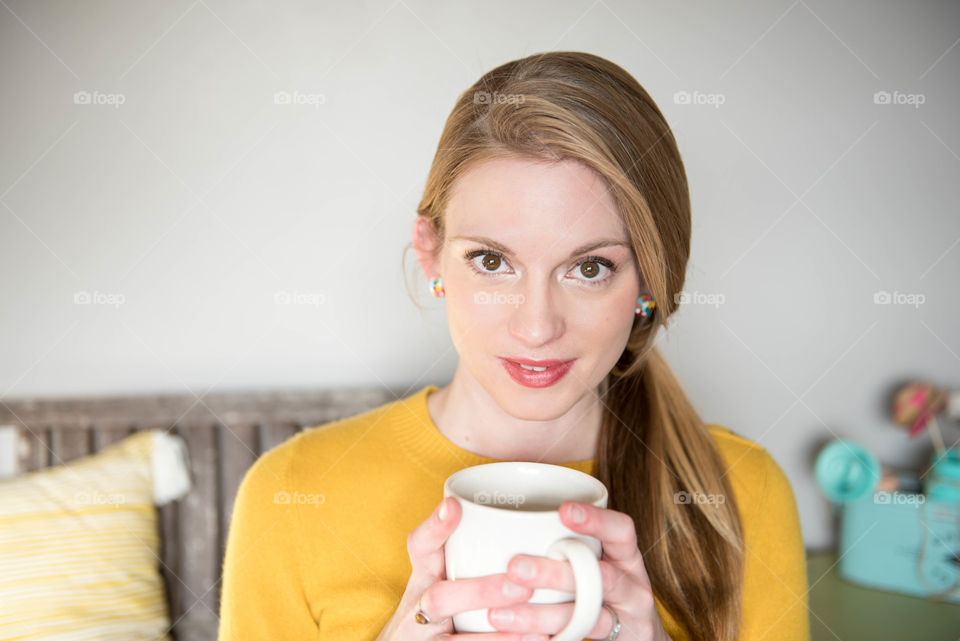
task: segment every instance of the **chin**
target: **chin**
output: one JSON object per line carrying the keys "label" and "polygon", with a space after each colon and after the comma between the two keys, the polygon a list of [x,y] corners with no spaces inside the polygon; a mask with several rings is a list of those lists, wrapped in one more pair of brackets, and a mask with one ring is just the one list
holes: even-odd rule
{"label": "chin", "polygon": [[580,399],[581,391],[578,386],[575,390],[570,381],[562,380],[548,388],[529,388],[515,382],[505,374],[505,380],[498,380],[491,389],[492,395],[506,413],[518,419],[530,421],[549,421],[562,417]]}

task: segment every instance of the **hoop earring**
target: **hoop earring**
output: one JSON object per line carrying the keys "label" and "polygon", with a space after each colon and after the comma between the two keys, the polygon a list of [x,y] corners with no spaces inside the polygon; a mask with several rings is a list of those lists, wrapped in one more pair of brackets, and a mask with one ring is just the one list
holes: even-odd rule
{"label": "hoop earring", "polygon": [[445,290],[443,284],[442,277],[438,275],[431,280],[430,285],[430,290],[432,294],[436,297],[445,297]]}
{"label": "hoop earring", "polygon": [[642,294],[637,300],[637,305],[635,311],[635,315],[645,319],[651,316],[656,305],[650,294]]}

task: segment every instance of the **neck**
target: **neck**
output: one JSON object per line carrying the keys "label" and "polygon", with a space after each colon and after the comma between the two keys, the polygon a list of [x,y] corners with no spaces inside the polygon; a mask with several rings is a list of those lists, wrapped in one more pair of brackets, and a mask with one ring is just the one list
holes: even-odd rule
{"label": "neck", "polygon": [[432,420],[443,435],[458,446],[479,455],[506,461],[517,460],[550,463],[564,463],[594,458],[602,417],[603,407],[595,391],[588,390],[562,415],[546,420],[530,420],[510,415],[460,363],[451,384],[427,396],[427,404]]}

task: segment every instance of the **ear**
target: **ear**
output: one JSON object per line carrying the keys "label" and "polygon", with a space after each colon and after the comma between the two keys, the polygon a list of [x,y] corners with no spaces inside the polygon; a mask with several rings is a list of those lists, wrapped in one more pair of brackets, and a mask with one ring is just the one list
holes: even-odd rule
{"label": "ear", "polygon": [[428,281],[437,275],[441,275],[440,267],[436,252],[440,244],[440,240],[428,219],[422,215],[418,215],[413,225],[413,242],[418,261]]}

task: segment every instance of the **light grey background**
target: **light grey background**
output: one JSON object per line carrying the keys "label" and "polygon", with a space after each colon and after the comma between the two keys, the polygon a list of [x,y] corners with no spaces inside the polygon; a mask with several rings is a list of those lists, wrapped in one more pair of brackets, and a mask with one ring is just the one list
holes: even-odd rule
{"label": "light grey background", "polygon": [[[491,67],[531,53],[561,49],[595,52],[627,68],[659,103],[677,135],[691,185],[695,226],[686,290],[692,295],[660,344],[706,420],[724,424],[767,447],[795,485],[808,547],[825,547],[833,541],[829,508],[812,481],[812,460],[820,444],[839,436],[858,439],[885,463],[920,467],[932,448],[927,437],[911,440],[888,420],[889,395],[896,384],[914,377],[960,388],[960,327],[955,283],[960,259],[958,88],[960,7],[949,2],[482,2],[247,3],[219,1],[67,3],[2,0],[0,8],[0,274],[0,399],[36,396],[385,384],[418,387],[449,380],[456,362],[440,300],[430,298],[422,275],[412,284],[428,311],[421,316],[404,290],[400,258],[442,126],[457,95]],[[880,291],[895,293],[901,304],[874,304]],[[960,436],[956,425],[941,424],[948,442]],[[874,94],[886,91],[896,104],[877,104]],[[286,91],[294,104],[278,104],[274,94]],[[923,303],[912,307],[905,295],[921,295]]]}

